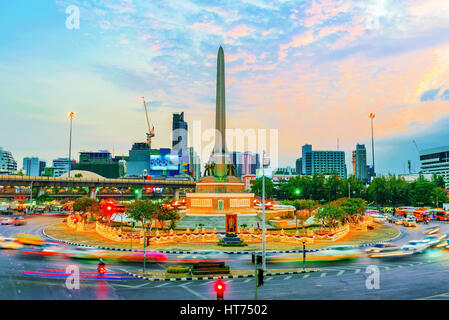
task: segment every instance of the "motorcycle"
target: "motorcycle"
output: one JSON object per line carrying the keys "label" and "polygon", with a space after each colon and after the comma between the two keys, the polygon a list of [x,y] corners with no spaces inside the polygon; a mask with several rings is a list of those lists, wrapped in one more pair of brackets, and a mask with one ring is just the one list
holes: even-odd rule
{"label": "motorcycle", "polygon": [[103,263],[99,263],[97,268],[97,272],[100,274],[105,274],[107,272],[106,269],[105,264]]}

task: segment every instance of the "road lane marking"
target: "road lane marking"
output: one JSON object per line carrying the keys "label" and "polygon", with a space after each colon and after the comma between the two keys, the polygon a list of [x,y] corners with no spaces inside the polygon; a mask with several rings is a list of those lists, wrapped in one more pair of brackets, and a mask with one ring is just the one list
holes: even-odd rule
{"label": "road lane marking", "polygon": [[250,282],[250,281],[254,279],[251,278],[249,278],[245,280],[244,283]]}
{"label": "road lane marking", "polygon": [[309,274],[307,274],[303,276],[303,279],[307,278],[311,275]]}
{"label": "road lane marking", "polygon": [[337,276],[341,276],[345,271],[346,270],[342,270],[338,272],[337,275]]}
{"label": "road lane marking", "polygon": [[170,284],[170,282],[168,282],[155,286],[157,288],[165,286]]}
{"label": "road lane marking", "polygon": [[292,278],[292,276],[288,276],[286,277],[282,280],[287,280],[291,278]]}
{"label": "road lane marking", "polygon": [[269,277],[264,281],[268,281],[273,279],[273,277]]}
{"label": "road lane marking", "polygon": [[354,273],[356,274],[360,273],[360,269],[356,269]]}
{"label": "road lane marking", "polygon": [[207,300],[208,299],[194,290],[187,286],[188,283],[184,284],[179,286],[181,287],[193,294],[199,298],[203,300]]}
{"label": "road lane marking", "polygon": [[326,272],[324,273],[322,273],[320,277],[324,277],[328,274]]}
{"label": "road lane marking", "polygon": [[447,293],[443,293],[435,295],[425,297],[414,299],[416,300],[420,300],[429,299],[437,297],[445,296],[449,294],[449,292],[445,292]]}
{"label": "road lane marking", "polygon": [[114,284],[114,286],[119,286],[127,288],[131,288],[136,289],[144,286],[150,284],[150,282],[146,282],[148,283],[144,283],[139,285],[130,285],[118,284]]}

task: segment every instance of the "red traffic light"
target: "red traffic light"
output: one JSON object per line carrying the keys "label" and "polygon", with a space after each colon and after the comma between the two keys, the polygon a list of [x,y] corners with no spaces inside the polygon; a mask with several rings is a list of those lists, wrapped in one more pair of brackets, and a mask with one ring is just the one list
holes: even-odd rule
{"label": "red traffic light", "polygon": [[103,209],[104,213],[108,215],[112,215],[116,211],[115,209],[115,205],[112,203],[107,203],[103,205]]}
{"label": "red traffic light", "polygon": [[222,281],[220,280],[218,280],[215,284],[215,290],[217,294],[217,300],[223,300],[224,296],[224,293],[225,287]]}

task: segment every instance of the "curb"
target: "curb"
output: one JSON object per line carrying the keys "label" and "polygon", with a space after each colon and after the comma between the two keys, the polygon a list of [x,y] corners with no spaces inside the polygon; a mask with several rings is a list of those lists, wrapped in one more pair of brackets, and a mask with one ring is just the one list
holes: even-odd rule
{"label": "curb", "polygon": [[[226,279],[249,278],[254,277],[254,274],[242,275],[219,276],[197,277],[192,277],[170,278],[150,278],[139,275],[133,273],[128,271],[128,275],[137,278],[144,280],[152,281],[157,282],[186,281],[203,280]],[[282,275],[299,274],[316,272],[320,272],[320,269],[314,269],[310,270],[293,271],[285,272],[280,272],[272,273],[274,272],[269,272],[265,274],[267,276]]]}
{"label": "curb", "polygon": [[[94,248],[98,249],[114,251],[131,252],[143,252],[143,250],[122,248],[116,248],[99,246],[87,245],[68,241],[57,239],[46,234],[45,227],[42,231],[43,234],[54,241],[76,246],[88,248]],[[171,250],[152,250],[159,253],[174,254],[199,254],[204,253],[201,251],[193,251]],[[351,246],[355,248],[359,247],[361,248],[374,245],[375,244],[383,243],[392,241],[398,237],[403,233],[399,230],[400,234],[391,239],[372,242],[355,245],[344,245],[347,246]],[[260,254],[263,252],[261,251],[223,251],[223,253],[228,254],[241,254],[245,255]],[[277,251],[265,251],[268,253],[303,253],[303,250],[279,250]],[[306,249],[305,252],[315,252],[327,250],[329,248],[323,248],[319,249]],[[150,246],[147,250],[151,250]],[[449,224],[449,221],[444,221]]]}

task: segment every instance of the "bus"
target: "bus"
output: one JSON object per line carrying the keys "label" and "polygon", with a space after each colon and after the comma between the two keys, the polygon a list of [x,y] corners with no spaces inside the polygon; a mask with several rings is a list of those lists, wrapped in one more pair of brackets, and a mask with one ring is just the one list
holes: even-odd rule
{"label": "bus", "polygon": [[395,213],[404,217],[410,216],[414,216],[418,222],[421,222],[425,220],[429,220],[430,218],[429,212],[428,208],[420,207],[398,207]]}
{"label": "bus", "polygon": [[432,216],[433,216],[435,220],[440,221],[449,221],[449,215],[444,209],[438,208],[437,209],[433,209],[427,210],[427,213]]}

